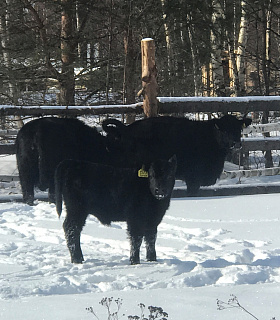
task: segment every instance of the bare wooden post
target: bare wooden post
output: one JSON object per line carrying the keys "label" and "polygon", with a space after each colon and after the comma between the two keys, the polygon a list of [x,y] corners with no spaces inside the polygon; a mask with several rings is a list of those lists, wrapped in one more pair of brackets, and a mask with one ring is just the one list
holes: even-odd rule
{"label": "bare wooden post", "polygon": [[154,39],[146,38],[141,41],[142,65],[142,83],[143,91],[142,89],[143,99],[143,109],[146,117],[156,117],[158,113],[157,96],[158,91],[158,87],[156,79],[157,73],[155,61],[155,46]]}

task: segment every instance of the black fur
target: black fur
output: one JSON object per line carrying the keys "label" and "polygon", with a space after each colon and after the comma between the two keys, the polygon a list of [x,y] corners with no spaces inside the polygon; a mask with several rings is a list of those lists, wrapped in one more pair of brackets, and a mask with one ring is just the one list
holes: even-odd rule
{"label": "black fur", "polygon": [[157,232],[157,228],[169,206],[172,191],[175,182],[176,158],[174,155],[170,160],[158,160],[152,163],[148,170],[148,177],[139,177],[137,169],[120,168],[83,161],[64,160],[57,168],[55,176],[56,203],[58,215],[61,216],[62,206],[62,200],[64,200],[67,213],[63,226],[68,247],[71,257],[72,263],[82,263],[83,257],[80,245],[80,235],[88,215],[92,214],[98,218],[102,224],[108,225],[113,221],[126,221],[128,234],[130,239],[131,252],[130,257],[131,264],[135,264],[140,263],[139,252],[143,237],[145,239],[147,252],[146,253],[147,261],[156,261],[156,256],[155,245]]}
{"label": "black fur", "polygon": [[105,120],[102,125],[107,134],[108,139],[113,142],[111,150],[117,148],[126,154],[127,162],[134,162],[135,165],[148,164],[155,159],[167,159],[175,153],[177,157],[177,167],[176,178],[180,179],[186,182],[189,195],[195,195],[201,186],[206,186],[213,185],[220,176],[222,172],[225,159],[229,151],[236,143],[240,143],[242,128],[251,124],[251,120],[247,118],[240,120],[231,115],[226,115],[219,119],[214,119],[207,121],[193,121],[185,118],[167,117],[159,117],[140,120],[126,126],[119,121],[114,119]]}
{"label": "black fur", "polygon": [[16,139],[16,153],[18,169],[23,196],[23,201],[32,205],[34,200],[34,187],[37,186],[42,190],[49,188],[49,200],[54,203],[54,173],[57,166],[63,159],[72,159],[93,161],[97,162],[108,163],[108,154],[104,141],[105,137],[98,133],[97,130],[86,125],[77,119],[65,118],[46,117],[31,121],[24,125],[19,132]]}

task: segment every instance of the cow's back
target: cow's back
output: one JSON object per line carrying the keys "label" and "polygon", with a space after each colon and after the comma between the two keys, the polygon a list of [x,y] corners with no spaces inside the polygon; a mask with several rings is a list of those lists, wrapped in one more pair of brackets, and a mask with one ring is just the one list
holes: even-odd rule
{"label": "cow's back", "polygon": [[207,122],[199,121],[193,121],[185,118],[167,117],[159,117],[157,118],[150,118],[137,121],[128,126],[123,129],[127,132],[122,136],[128,141],[122,141],[122,144],[126,150],[130,149],[131,154],[135,156],[138,166],[143,162],[146,164],[150,163],[156,159],[168,159],[175,154],[177,155],[177,178],[184,178],[188,169],[195,166],[203,167],[208,158],[209,153],[218,153],[217,146],[213,132],[213,126]]}
{"label": "cow's back", "polygon": [[67,210],[70,213],[72,208],[79,206],[86,215],[91,214],[95,216],[104,224],[109,224],[113,221],[121,221],[145,223],[149,223],[149,219],[154,219],[156,215],[160,222],[168,207],[170,199],[158,201],[150,192],[148,178],[139,178],[137,174],[138,170],[127,168],[119,168],[105,165],[82,161],[76,161],[66,160],[61,163],[58,169],[62,171],[62,182],[64,190],[62,191]]}
{"label": "cow's back", "polygon": [[23,192],[24,198],[32,199],[28,202],[32,203],[34,186],[38,186],[42,190],[49,188],[49,197],[53,202],[52,195],[54,191],[54,173],[58,164],[65,159],[69,159],[84,160],[100,162],[109,162],[103,136],[97,132],[96,128],[89,127],[78,119],[72,118],[45,117],[33,120],[25,124],[20,130],[16,139],[16,154],[21,184]]}

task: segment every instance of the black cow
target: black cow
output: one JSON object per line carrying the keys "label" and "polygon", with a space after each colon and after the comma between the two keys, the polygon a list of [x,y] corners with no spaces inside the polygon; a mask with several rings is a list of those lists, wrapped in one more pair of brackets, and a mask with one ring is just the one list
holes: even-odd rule
{"label": "black cow", "polygon": [[121,168],[81,161],[65,160],[57,167],[55,178],[56,204],[58,215],[61,215],[63,198],[67,213],[63,226],[68,248],[70,252],[72,263],[80,263],[84,260],[80,245],[80,235],[88,215],[92,214],[98,218],[102,224],[108,225],[113,221],[126,221],[131,248],[130,259],[131,264],[136,264],[140,262],[139,253],[141,244],[144,236],[146,244],[146,257],[148,261],[156,261],[155,245],[157,232],[157,228],[169,206],[171,194],[175,182],[176,158],[175,156],[168,160],[158,160],[152,163],[146,171],[142,169]]}
{"label": "black cow", "polygon": [[104,137],[94,128],[87,126],[83,122],[73,118],[63,118],[47,117],[31,121],[24,125],[19,132],[16,139],[16,153],[18,169],[23,196],[23,201],[32,205],[34,200],[34,187],[37,186],[42,190],[49,188],[49,200],[54,203],[54,175],[56,167],[62,160],[67,159],[87,160],[91,161],[108,163],[108,153],[105,146]]}
{"label": "black cow", "polygon": [[186,182],[189,195],[196,195],[201,186],[207,186],[215,184],[223,169],[225,159],[229,151],[236,143],[240,143],[242,128],[251,124],[251,119],[245,118],[239,120],[235,117],[231,115],[226,115],[218,119],[214,119],[206,121],[194,121],[184,118],[169,117],[165,116],[140,120],[126,126],[119,121],[114,119],[108,119],[103,122],[103,128],[107,133],[107,137],[114,142],[117,147],[125,153],[127,158],[139,165],[142,163],[147,164],[156,159],[168,159],[171,155],[176,154],[177,158],[177,167],[176,178],[180,179]]}

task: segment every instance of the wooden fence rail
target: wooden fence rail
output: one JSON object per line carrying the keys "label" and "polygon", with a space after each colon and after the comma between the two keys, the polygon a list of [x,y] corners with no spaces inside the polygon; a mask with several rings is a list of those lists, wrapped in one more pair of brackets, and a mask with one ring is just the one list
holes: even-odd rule
{"label": "wooden fence rail", "polygon": [[56,115],[64,116],[95,115],[118,114],[126,114],[130,113],[143,114],[142,103],[137,103],[130,105],[112,105],[90,106],[6,106],[0,105],[0,117],[13,116],[35,116],[39,117],[41,116]]}
{"label": "wooden fence rail", "polygon": [[261,138],[244,138],[242,141],[242,146],[241,151],[244,153],[251,151],[263,151],[276,150],[280,150],[280,137],[263,138],[259,137]]}
{"label": "wooden fence rail", "polygon": [[[223,113],[232,112],[239,112],[243,114],[251,112],[272,111],[276,111],[280,112],[280,96],[271,96],[267,97],[259,96],[253,96],[249,97],[188,97],[178,98],[158,97],[158,103],[159,113],[164,114],[170,114],[177,113],[181,114],[188,113],[196,113],[200,112],[207,113],[215,113],[219,112]],[[129,105],[111,105],[89,106],[22,106],[0,105],[0,116],[23,116],[32,115],[36,116],[57,115],[91,115],[114,114],[125,114],[130,113],[143,114],[143,102]]]}
{"label": "wooden fence rail", "polygon": [[174,113],[188,113],[186,112],[195,113],[201,112],[204,113],[215,113],[219,112],[223,113],[234,112],[238,112],[244,114],[251,112],[274,111],[280,111],[280,96],[251,96],[249,97],[185,97],[181,98],[167,97],[159,97],[159,113],[165,113],[169,114]]}

